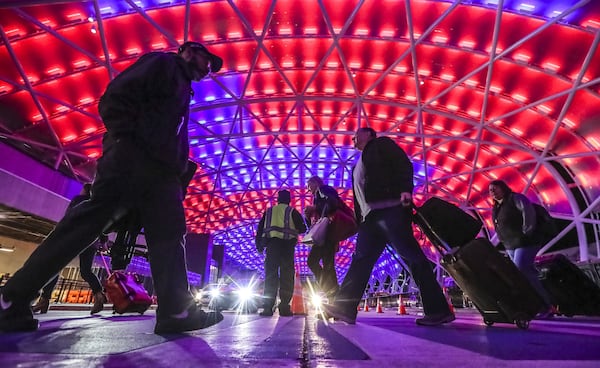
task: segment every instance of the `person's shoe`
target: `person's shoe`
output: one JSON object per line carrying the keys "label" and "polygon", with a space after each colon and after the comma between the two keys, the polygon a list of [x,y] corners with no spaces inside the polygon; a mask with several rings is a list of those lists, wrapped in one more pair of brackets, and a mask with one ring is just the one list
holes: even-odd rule
{"label": "person's shoe", "polygon": [[33,313],[28,303],[19,303],[8,300],[0,293],[0,331],[7,332],[34,331],[38,329],[39,325],[38,320],[33,318]]}
{"label": "person's shoe", "polygon": [[108,302],[107,301],[107,299],[104,293],[100,291],[94,294],[94,303],[91,309],[90,313],[91,315],[96,314],[103,310],[104,306],[104,303]]}
{"label": "person's shoe", "polygon": [[293,314],[290,307],[289,306],[285,307],[286,306],[282,307],[281,306],[277,309],[279,309],[279,315],[284,317],[288,317],[293,316]]}
{"label": "person's shoe", "polygon": [[323,304],[321,307],[323,309],[323,313],[324,319],[332,318],[335,320],[339,320],[345,322],[349,324],[356,324],[356,315],[350,315],[345,313],[338,307],[334,305]]}
{"label": "person's shoe", "polygon": [[48,298],[41,296],[38,300],[36,304],[32,307],[32,312],[35,313],[45,314],[48,312],[50,301]]}
{"label": "person's shoe", "polygon": [[205,312],[195,304],[194,304],[180,314],[164,318],[157,318],[157,320],[154,331],[155,334],[171,334],[202,329],[212,326],[222,321],[224,317],[220,312]]}
{"label": "person's shoe", "polygon": [[417,325],[426,326],[435,326],[447,323],[454,321],[456,317],[453,313],[441,314],[427,315],[421,318],[416,319],[415,321]]}
{"label": "person's shoe", "polygon": [[260,312],[259,315],[265,317],[269,317],[273,316],[273,308],[271,307],[269,308],[263,308],[263,311]]}

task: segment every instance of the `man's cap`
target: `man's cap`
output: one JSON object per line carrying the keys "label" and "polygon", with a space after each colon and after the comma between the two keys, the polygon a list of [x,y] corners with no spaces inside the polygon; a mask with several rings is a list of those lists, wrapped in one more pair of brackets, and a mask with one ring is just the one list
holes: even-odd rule
{"label": "man's cap", "polygon": [[289,191],[287,190],[282,190],[278,192],[278,200],[277,198],[278,203],[282,203],[289,204],[291,201],[291,195]]}
{"label": "man's cap", "polygon": [[223,63],[223,59],[216,55],[209,52],[207,48],[202,44],[197,42],[189,41],[184,43],[179,47],[178,52],[180,54],[186,50],[186,49],[191,48],[195,50],[200,50],[204,52],[209,56],[211,68],[211,71],[217,73],[222,67]]}

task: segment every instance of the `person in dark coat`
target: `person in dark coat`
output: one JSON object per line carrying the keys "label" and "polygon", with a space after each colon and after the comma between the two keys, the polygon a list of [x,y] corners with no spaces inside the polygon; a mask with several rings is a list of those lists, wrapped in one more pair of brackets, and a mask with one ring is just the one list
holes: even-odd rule
{"label": "person in dark coat", "polygon": [[[329,298],[333,298],[337,292],[339,288],[335,266],[335,255],[339,248],[339,243],[328,240],[325,244],[312,246],[307,259],[307,263],[315,277],[319,288]],[[318,176],[313,176],[308,180],[307,185],[308,189],[313,195],[313,201],[311,206],[305,207],[304,213],[306,222],[312,225],[320,218],[332,215],[336,210],[341,199],[336,190],[332,187],[324,184],[323,180]]]}
{"label": "person in dark coat", "polygon": [[420,292],[425,316],[415,320],[418,325],[432,326],[451,322],[456,318],[450,310],[448,303],[434,274],[432,265],[426,257],[413,235],[412,220],[413,165],[404,151],[389,137],[378,137],[372,128],[359,128],[353,138],[355,146],[362,153],[353,170],[353,187],[356,217],[360,220],[356,248],[348,271],[333,304],[323,306],[323,311],[326,318],[332,317],[354,325],[356,320],[357,308],[376,262],[384,251],[386,244],[390,244],[407,266]]}
{"label": "person in dark coat", "polygon": [[103,138],[103,154],[98,160],[91,198],[68,211],[55,228],[0,291],[0,331],[25,331],[38,329],[38,321],[33,317],[30,305],[42,287],[60,271],[68,262],[87,248],[116,213],[134,212],[138,215],[146,237],[150,265],[158,303],[154,332],[158,334],[182,332],[208,327],[222,320],[223,316],[217,312],[206,313],[197,306],[189,289],[184,249],[184,236],[186,232],[186,221],[182,202],[184,194],[181,183],[188,166],[189,145],[187,129],[190,101],[193,94],[191,83],[221,69],[223,61],[200,43],[186,42],[179,47],[178,52],[154,52],[145,54],[110,82],[99,102],[99,111],[107,131]]}
{"label": "person in dark coat", "polygon": [[524,274],[534,288],[544,301],[544,308],[535,318],[543,319],[552,318],[554,311],[550,296],[543,286],[538,276],[538,272],[534,264],[536,255],[541,246],[536,235],[537,222],[535,208],[526,196],[515,192],[502,180],[494,180],[489,185],[489,191],[494,203],[492,213],[492,218],[497,236],[504,246],[507,254],[520,271]]}

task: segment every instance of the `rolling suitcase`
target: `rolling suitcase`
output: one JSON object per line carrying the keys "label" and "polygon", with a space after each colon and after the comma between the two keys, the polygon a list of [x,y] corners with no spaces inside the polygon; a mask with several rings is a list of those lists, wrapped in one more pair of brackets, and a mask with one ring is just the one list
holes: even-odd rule
{"label": "rolling suitcase", "polygon": [[121,314],[135,312],[142,314],[151,306],[152,300],[143,286],[141,280],[138,275],[131,273],[127,273],[120,271],[114,271],[105,282],[105,289],[107,297],[113,304],[113,312]]}
{"label": "rolling suitcase", "polygon": [[599,288],[600,286],[600,261],[587,261],[583,262],[578,262],[577,267],[581,269],[587,277],[591,279]]}
{"label": "rolling suitcase", "polygon": [[548,292],[553,300],[553,304],[557,305],[558,313],[571,317],[575,315],[600,316],[600,288],[580,269],[576,265],[572,263],[562,254],[541,257],[536,262],[536,266],[540,272],[540,279],[544,287]]}
{"label": "rolling suitcase", "polygon": [[[479,230],[475,231],[474,226],[470,231],[473,237],[465,243],[449,238],[443,238],[444,228],[457,228],[459,232],[465,222],[461,219],[465,216],[472,217],[467,214],[443,218],[447,213],[443,212],[423,214],[421,208],[415,206],[415,222],[429,238],[442,254],[441,265],[450,275],[461,289],[471,300],[482,316],[485,324],[490,326],[496,323],[515,323],[520,329],[528,329],[530,320],[543,308],[543,301],[524,276],[516,267],[511,260],[501,254],[487,239],[481,238],[474,239]],[[437,227],[431,224],[426,216],[434,218],[436,224],[451,224],[452,226],[444,225],[439,232]]]}
{"label": "rolling suitcase", "polygon": [[414,221],[432,243],[438,247],[449,248],[459,247],[464,245],[475,238],[481,229],[483,225],[481,221],[471,216],[458,207],[437,197],[430,197],[419,209],[419,216],[415,216]]}
{"label": "rolling suitcase", "polygon": [[442,258],[441,265],[452,277],[456,283],[471,300],[481,314],[486,325],[491,326],[496,322],[501,323],[515,323],[519,328],[527,329],[530,322],[543,307],[543,301],[529,282],[509,258],[503,255],[485,238],[477,238],[464,246],[446,253]]}

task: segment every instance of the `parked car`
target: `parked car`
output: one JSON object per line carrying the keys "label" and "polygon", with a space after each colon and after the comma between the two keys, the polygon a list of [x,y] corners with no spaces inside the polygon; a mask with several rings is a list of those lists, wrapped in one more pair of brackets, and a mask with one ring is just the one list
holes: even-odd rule
{"label": "parked car", "polygon": [[227,284],[208,284],[197,293],[196,298],[201,305],[213,310],[234,310],[243,313],[256,313],[258,308],[262,306],[262,294],[254,283],[249,283],[249,285],[243,285],[232,282]]}

